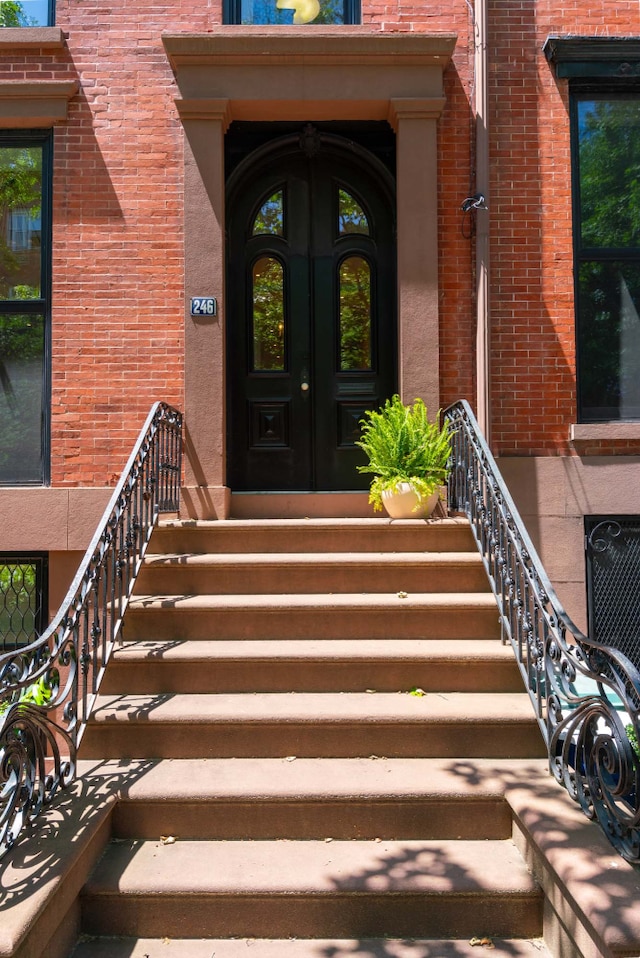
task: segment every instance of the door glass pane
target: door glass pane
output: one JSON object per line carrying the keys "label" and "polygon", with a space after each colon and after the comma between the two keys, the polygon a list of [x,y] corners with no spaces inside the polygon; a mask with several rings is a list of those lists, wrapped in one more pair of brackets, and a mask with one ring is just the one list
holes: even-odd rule
{"label": "door glass pane", "polygon": [[284,300],[284,273],[282,264],[275,257],[263,256],[254,263],[252,274],[253,331],[253,370],[258,371],[280,371],[285,369],[285,323]]}
{"label": "door glass pane", "polygon": [[252,231],[252,235],[271,235],[284,236],[284,209],[283,190],[278,190],[264,202],[255,218]]}
{"label": "door glass pane", "polygon": [[342,189],[338,189],[338,233],[340,236],[348,234],[370,235],[368,219],[361,206],[352,195]]}
{"label": "door glass pane", "polygon": [[40,315],[0,314],[0,483],[9,484],[43,481],[42,425],[43,421],[44,331],[44,317]]}
{"label": "door glass pane", "polygon": [[26,146],[21,148],[5,147],[0,148],[0,299],[21,300],[38,299],[41,295],[41,229],[42,185],[42,148],[38,146]]}
{"label": "door glass pane", "polygon": [[339,353],[340,370],[371,370],[371,275],[369,263],[361,256],[350,256],[341,263],[339,271]]}
{"label": "door glass pane", "polygon": [[345,0],[241,0],[241,23],[246,24],[279,24],[283,25],[298,24],[313,24],[320,25],[345,23]]}

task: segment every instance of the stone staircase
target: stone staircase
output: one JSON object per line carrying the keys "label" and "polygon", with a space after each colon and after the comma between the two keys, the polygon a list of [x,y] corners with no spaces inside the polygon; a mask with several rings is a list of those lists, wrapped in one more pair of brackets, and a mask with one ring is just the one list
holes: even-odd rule
{"label": "stone staircase", "polygon": [[109,665],[94,717],[83,742],[82,756],[120,783],[111,822],[112,840],[81,893],[82,936],[73,958],[442,958],[482,954],[493,945],[495,956],[547,956],[541,940],[543,897],[512,840],[512,816],[504,795],[506,783],[539,773],[545,767],[543,744],[510,649],[500,644],[496,607],[466,521],[309,520],[165,522],[156,531],[125,621],[124,641]]}

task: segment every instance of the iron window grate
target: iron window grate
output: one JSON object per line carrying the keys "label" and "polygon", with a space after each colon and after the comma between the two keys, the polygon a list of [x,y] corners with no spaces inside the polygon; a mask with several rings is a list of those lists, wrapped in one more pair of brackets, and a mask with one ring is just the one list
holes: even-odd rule
{"label": "iron window grate", "polygon": [[640,668],[640,516],[593,516],[585,518],[587,573],[587,591],[589,635],[603,643],[624,653],[636,666]]}
{"label": "iron window grate", "polygon": [[30,643],[44,631],[48,620],[47,577],[48,579],[48,559],[46,554],[31,554],[5,553],[0,555],[0,652],[6,652]]}

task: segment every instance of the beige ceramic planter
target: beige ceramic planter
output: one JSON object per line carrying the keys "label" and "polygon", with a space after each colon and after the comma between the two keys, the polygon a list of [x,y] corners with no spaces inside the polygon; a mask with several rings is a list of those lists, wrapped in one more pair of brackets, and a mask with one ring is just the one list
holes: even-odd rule
{"label": "beige ceramic planter", "polygon": [[440,493],[438,489],[428,498],[420,498],[411,483],[405,482],[400,484],[394,489],[382,491],[382,499],[384,507],[391,518],[398,519],[425,518],[431,515],[437,505]]}

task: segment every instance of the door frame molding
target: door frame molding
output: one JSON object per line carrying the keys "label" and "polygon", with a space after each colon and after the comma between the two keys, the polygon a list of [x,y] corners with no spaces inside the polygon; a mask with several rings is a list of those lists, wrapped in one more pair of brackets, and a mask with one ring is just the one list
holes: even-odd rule
{"label": "door frame molding", "polygon": [[[275,121],[386,120],[396,132],[397,263],[399,390],[404,399],[423,398],[430,409],[439,409],[439,361],[437,202],[437,120],[444,108],[443,73],[453,54],[456,36],[371,33],[368,27],[298,28],[221,26],[212,34],[164,34],[163,42],[181,93],[175,102],[184,130],[185,352],[186,471],[183,498],[186,512],[192,517],[223,518],[230,514],[230,490],[226,487],[224,307],[225,261],[225,206],[224,135],[232,120]],[[188,314],[191,296],[216,296],[219,307],[216,319],[193,318]]]}

